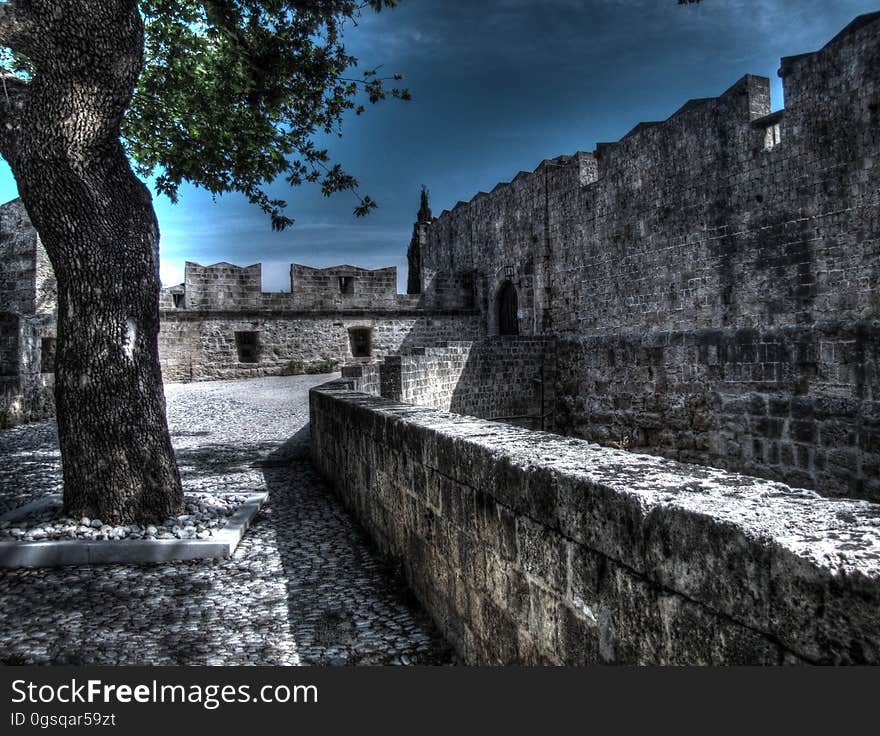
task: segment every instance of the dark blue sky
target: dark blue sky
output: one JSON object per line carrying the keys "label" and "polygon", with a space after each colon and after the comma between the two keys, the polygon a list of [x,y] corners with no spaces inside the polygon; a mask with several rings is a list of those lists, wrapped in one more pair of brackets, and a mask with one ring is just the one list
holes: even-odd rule
{"label": "dark blue sky", "polygon": [[[165,286],[181,281],[185,259],[206,264],[224,260],[243,265],[262,261],[264,290],[287,290],[289,262],[323,266],[345,263],[367,267],[398,265],[400,286],[405,286],[405,254],[422,184],[429,186],[434,214],[535,166],[543,159],[594,148],[596,141],[618,140],[640,121],[665,119],[690,98],[717,96],[747,72],[771,77],[774,109],[783,105],[780,81],[776,75],[780,56],[817,50],[858,14],[878,9],[879,0],[704,0],[703,4],[680,6],[673,0],[402,0],[398,10],[369,15],[347,35],[348,48],[367,66],[383,64],[386,72],[402,71],[415,99],[411,102],[388,101],[347,122],[343,139],[325,141],[335,159],[361,180],[362,191],[376,199],[381,207],[367,218],[353,217],[354,197],[346,192],[326,200],[315,187],[273,187],[273,193],[288,200],[296,225],[281,234],[271,232],[267,217],[240,197],[226,196],[215,202],[202,191],[185,186],[177,206],[157,195],[155,202],[161,228],[161,273]],[[0,162],[0,202],[16,196],[15,185],[6,166]]]}

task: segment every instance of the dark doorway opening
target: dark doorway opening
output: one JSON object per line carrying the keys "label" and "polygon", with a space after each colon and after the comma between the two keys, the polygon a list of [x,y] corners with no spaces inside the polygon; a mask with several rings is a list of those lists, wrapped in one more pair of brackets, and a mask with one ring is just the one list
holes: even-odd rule
{"label": "dark doorway opening", "polygon": [[259,332],[235,332],[235,340],[239,363],[259,363]]}
{"label": "dark doorway opening", "polygon": [[46,337],[41,339],[40,368],[41,373],[53,373],[55,370],[56,344],[56,338],[52,337]]}
{"label": "dark doorway opening", "polygon": [[173,304],[175,308],[182,308],[184,305],[184,293],[175,293],[172,295],[173,299]]}
{"label": "dark doorway opening", "polygon": [[518,305],[516,289],[512,283],[508,281],[502,285],[499,291],[497,300],[499,335],[519,335],[518,310]]}
{"label": "dark doorway opening", "polygon": [[350,344],[352,356],[357,358],[370,357],[371,353],[371,328],[353,328],[349,330]]}

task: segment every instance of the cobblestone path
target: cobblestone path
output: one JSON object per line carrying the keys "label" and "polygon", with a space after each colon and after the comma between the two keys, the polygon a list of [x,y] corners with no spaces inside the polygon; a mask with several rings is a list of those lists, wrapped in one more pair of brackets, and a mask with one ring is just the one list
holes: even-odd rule
{"label": "cobblestone path", "polygon": [[[135,566],[106,566],[0,571],[0,663],[91,664],[448,664],[454,656],[410,597],[372,552],[365,537],[314,472],[308,460],[308,388],[328,379],[325,375],[275,378],[166,386],[170,428],[186,490],[251,491],[269,489],[270,500],[230,560]],[[61,487],[55,423],[50,421],[0,431],[0,512]]]}

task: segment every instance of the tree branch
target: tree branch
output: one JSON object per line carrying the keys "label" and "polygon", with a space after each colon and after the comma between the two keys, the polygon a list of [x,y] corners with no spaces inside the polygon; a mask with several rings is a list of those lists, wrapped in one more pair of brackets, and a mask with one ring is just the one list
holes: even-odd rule
{"label": "tree branch", "polygon": [[202,0],[201,5],[205,12],[207,21],[217,29],[225,32],[228,40],[232,43],[250,69],[251,80],[255,87],[247,96],[248,103],[253,107],[257,106],[261,97],[265,94],[265,81],[267,72],[251,45],[242,33],[238,23],[239,19],[233,18],[233,11],[225,0]]}
{"label": "tree branch", "polygon": [[36,35],[32,20],[18,2],[14,0],[0,3],[0,46],[5,46],[26,56],[33,52]]}

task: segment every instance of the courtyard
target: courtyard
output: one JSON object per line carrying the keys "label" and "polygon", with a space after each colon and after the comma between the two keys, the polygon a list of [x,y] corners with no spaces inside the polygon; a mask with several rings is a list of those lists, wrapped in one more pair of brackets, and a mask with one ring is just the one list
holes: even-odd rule
{"label": "courtyard", "polygon": [[[263,665],[452,664],[455,656],[393,572],[372,552],[367,539],[314,471],[309,460],[308,389],[333,377],[325,375],[166,385],[169,424],[185,491],[222,492],[269,491],[269,500],[231,558],[225,560],[142,565],[5,570],[0,573],[0,664],[130,665]],[[54,419],[0,432],[0,513],[61,488],[60,456]]]}

